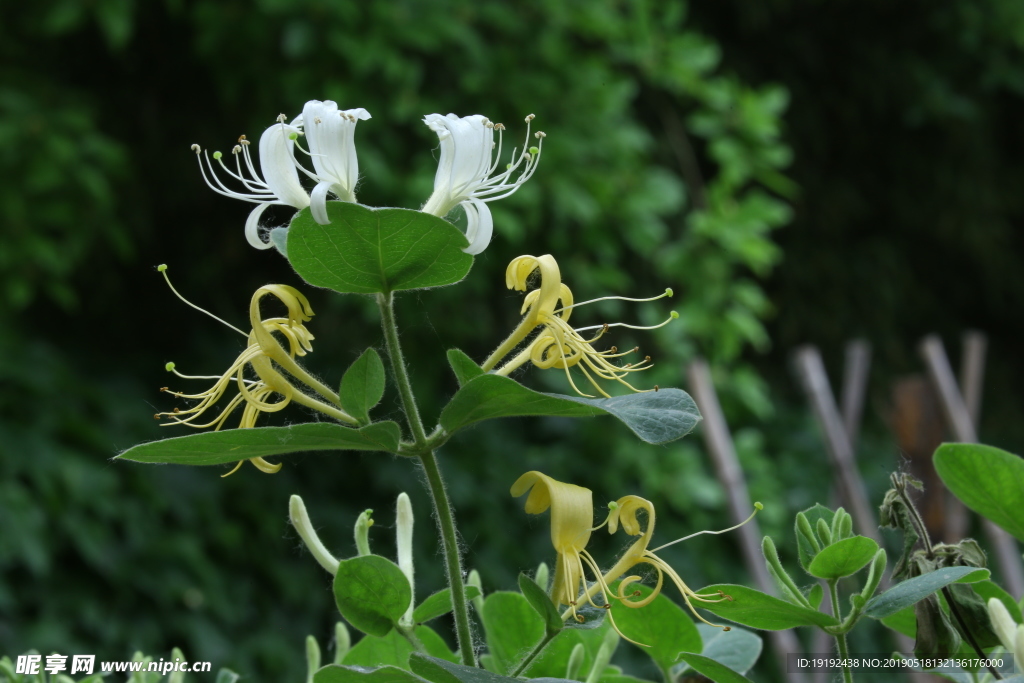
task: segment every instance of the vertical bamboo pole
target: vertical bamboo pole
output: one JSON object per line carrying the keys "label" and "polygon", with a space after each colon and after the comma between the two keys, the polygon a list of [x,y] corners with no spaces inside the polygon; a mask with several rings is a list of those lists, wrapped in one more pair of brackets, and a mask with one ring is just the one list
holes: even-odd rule
{"label": "vertical bamboo pole", "polygon": [[871,356],[871,348],[869,343],[861,338],[847,343],[845,350],[845,358],[841,400],[841,417],[852,451],[855,452],[857,443],[865,399]]}
{"label": "vertical bamboo pole", "polygon": [[881,544],[881,540],[873,507],[870,503],[862,480],[854,462],[854,452],[834,398],[820,354],[816,347],[808,345],[798,349],[795,358],[799,379],[825,437],[826,449],[832,461],[839,488],[841,498],[853,518],[857,531]]}
{"label": "vertical bamboo pole", "polygon": [[[867,386],[871,355],[870,345],[865,340],[859,339],[848,342],[845,348],[845,357],[843,379],[841,390],[841,413],[842,421],[851,445],[851,451],[855,452],[858,438]],[[815,629],[812,636],[812,653],[828,653],[833,646],[833,639],[826,632]],[[822,671],[814,674],[813,683],[827,683],[830,672]],[[829,506],[835,509],[837,496],[834,484],[829,492]]]}
{"label": "vertical bamboo pole", "polygon": [[[703,359],[696,359],[688,365],[686,371],[689,386],[703,418],[703,435],[714,465],[718,479],[726,493],[733,523],[739,523],[746,519],[752,509],[752,505],[742,469],[737,458],[734,445],[715,390],[708,365]],[[756,518],[739,528],[741,550],[748,570],[753,576],[758,587],[762,592],[774,594],[774,587],[761,552],[761,535]],[[802,651],[793,630],[771,631],[770,638],[784,679],[794,683],[802,679],[800,674],[787,673],[787,654]]]}
{"label": "vertical bamboo pole", "polygon": [[[935,335],[929,335],[922,340],[919,350],[927,366],[929,374],[937,389],[945,418],[956,440],[965,443],[978,443],[977,435],[971,412],[961,394],[944,349],[941,339]],[[987,519],[982,519],[982,526],[991,546],[1007,589],[1017,600],[1024,592],[1024,565],[1021,561],[1020,550],[1012,537]],[[975,358],[971,360],[965,359],[965,367],[972,367],[977,376],[970,378],[975,385],[971,390],[975,413],[980,409],[980,366],[984,351],[983,343],[976,340],[971,342]]]}

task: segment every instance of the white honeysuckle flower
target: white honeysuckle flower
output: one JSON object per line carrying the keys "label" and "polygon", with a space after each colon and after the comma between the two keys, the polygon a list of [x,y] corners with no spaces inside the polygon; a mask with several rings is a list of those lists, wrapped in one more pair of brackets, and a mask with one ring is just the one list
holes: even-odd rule
{"label": "white honeysuckle flower", "polygon": [[[191,149],[196,152],[203,178],[210,188],[222,195],[257,204],[246,220],[245,235],[250,244],[259,249],[267,249],[274,245],[262,239],[259,233],[259,219],[269,205],[287,205],[299,210],[309,207],[315,220],[321,224],[327,224],[326,202],[328,193],[333,193],[343,201],[354,202],[358,168],[353,140],[356,122],[370,118],[370,114],[362,108],[340,111],[335,102],[314,100],[306,103],[302,113],[289,124],[285,115],[278,116],[278,122],[265,130],[259,141],[259,160],[262,176],[257,171],[249,150],[250,142],[243,134],[232,150],[236,162],[234,171],[224,163],[222,152],[206,153],[196,144]],[[243,186],[241,191],[232,190],[222,181],[214,167],[213,160],[219,164],[223,172]],[[315,173],[305,169],[295,158],[296,146],[311,157]],[[311,194],[304,189],[300,181],[299,170],[317,183]],[[308,151],[295,142],[304,134],[308,139]]]}
{"label": "white honeysuckle flower", "polygon": [[[533,174],[539,160],[544,133],[539,131],[535,135],[539,146],[513,150],[512,159],[503,172],[494,175],[500,161],[503,125],[493,123],[486,117],[480,115],[466,116],[430,114],[423,118],[425,124],[438,135],[440,143],[440,161],[434,184],[434,191],[421,210],[443,218],[459,204],[466,211],[467,223],[466,236],[470,243],[465,252],[474,255],[481,253],[487,246],[492,236],[493,220],[486,203],[512,195]],[[526,141],[529,142],[529,125],[535,115],[531,114],[525,118],[527,125]],[[496,146],[494,141],[494,130],[498,130],[499,138]]]}
{"label": "white honeysuckle flower", "polygon": [[342,201],[355,202],[355,189],[358,179],[358,164],[354,143],[354,134],[357,121],[372,118],[364,108],[339,110],[335,102],[314,100],[306,103],[300,116],[292,121],[292,126],[301,127],[307,139],[308,153],[313,163],[315,174],[299,166],[299,168],[317,183],[311,193],[311,211],[315,220],[321,224],[328,224],[326,205],[328,192],[332,193]]}
{"label": "white honeysuckle flower", "polygon": [[210,188],[222,195],[257,204],[246,220],[245,235],[250,244],[259,249],[268,249],[273,245],[261,239],[258,233],[259,220],[266,208],[272,205],[288,205],[300,210],[310,205],[310,199],[300,182],[293,154],[294,139],[302,133],[298,128],[284,123],[286,117],[282,114],[278,118],[278,122],[265,130],[259,141],[259,159],[263,177],[257,172],[249,150],[250,143],[244,135],[239,138],[239,142],[232,150],[236,163],[236,171],[232,171],[223,161],[221,152],[214,152],[213,158],[227,175],[241,183],[246,191],[234,191],[223,183],[215,170],[209,154],[201,151],[199,145],[192,145],[192,150],[196,152],[203,178]]}

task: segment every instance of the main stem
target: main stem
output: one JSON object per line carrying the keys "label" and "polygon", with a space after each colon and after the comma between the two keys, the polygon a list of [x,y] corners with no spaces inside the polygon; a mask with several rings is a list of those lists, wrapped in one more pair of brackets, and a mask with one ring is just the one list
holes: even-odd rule
{"label": "main stem", "polygon": [[[838,653],[842,663],[842,670],[844,683],[853,683],[852,671],[848,664],[849,655],[849,651],[845,633],[836,633],[835,638],[837,643]],[[837,621],[842,621],[840,606],[836,584],[838,580],[829,580],[828,582],[833,611],[833,615]]]}
{"label": "main stem", "polygon": [[[457,640],[463,664],[476,667],[476,661],[463,579],[463,574],[453,513],[436,458],[434,451],[425,450],[418,456],[426,476],[442,541],[448,581],[453,607]],[[399,340],[398,331],[395,321],[393,293],[377,295],[390,363],[413,438],[417,446],[425,446],[427,438],[411,386]]]}

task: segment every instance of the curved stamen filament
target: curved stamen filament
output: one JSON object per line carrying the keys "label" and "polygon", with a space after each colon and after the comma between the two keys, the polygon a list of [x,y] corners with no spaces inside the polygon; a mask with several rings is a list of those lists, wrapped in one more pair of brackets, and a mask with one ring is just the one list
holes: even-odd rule
{"label": "curved stamen filament", "polygon": [[171,282],[167,273],[168,268],[166,264],[161,264],[158,268],[173,293],[181,300],[189,306],[205,314],[230,328],[248,338],[248,334],[206,310],[192,303],[183,297],[176,289]]}
{"label": "curved stamen filament", "polygon": [[679,314],[675,311],[672,311],[666,320],[658,324],[650,326],[638,326],[625,323],[606,323],[602,325],[597,325],[578,328],[575,328],[577,332],[588,331],[594,329],[599,329],[603,327],[621,327],[638,330],[651,330],[660,328],[679,318]]}
{"label": "curved stamen filament", "polygon": [[[270,190],[256,189],[250,194],[242,193],[232,190],[223,183],[215,170],[207,152],[205,150],[199,160],[199,164],[202,176],[207,185],[216,192],[224,196],[254,203],[262,203],[275,196]],[[213,156],[219,160],[220,152],[215,152]],[[206,168],[203,163],[204,156],[206,161]],[[253,181],[262,185],[262,181]],[[209,170],[209,176],[206,171],[207,166]]]}
{"label": "curved stamen filament", "polygon": [[759,502],[754,503],[755,510],[743,521],[731,527],[715,531],[703,530],[665,544],[648,552],[656,552],[663,549],[684,541],[688,540],[697,536],[706,534],[711,535],[716,535],[728,532],[736,529],[746,524],[752,520],[758,512],[763,509],[763,505]]}
{"label": "curved stamen filament", "polygon": [[666,288],[664,293],[648,298],[635,298],[620,296],[609,296],[601,297],[577,303],[555,310],[554,313],[557,313],[602,301],[613,300],[642,303],[643,302],[649,302],[658,300],[662,298],[673,296],[674,292],[671,288]]}

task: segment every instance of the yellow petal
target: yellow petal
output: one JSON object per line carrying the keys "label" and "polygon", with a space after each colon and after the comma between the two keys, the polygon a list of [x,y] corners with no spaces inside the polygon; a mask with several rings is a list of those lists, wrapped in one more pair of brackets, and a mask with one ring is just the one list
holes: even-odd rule
{"label": "yellow petal", "polygon": [[557,552],[574,554],[585,548],[589,540],[593,523],[593,510],[592,493],[589,489],[571,484],[560,482],[538,471],[524,473],[513,485],[511,491],[512,497],[518,497],[530,490],[525,506],[526,513],[539,514],[551,508],[551,536],[553,545]]}
{"label": "yellow petal", "polygon": [[539,270],[541,280],[538,294],[530,315],[533,321],[541,320],[553,314],[557,307],[562,293],[562,286],[560,272],[557,262],[551,255],[544,255],[537,257],[525,255],[516,258],[510,263],[506,271],[506,283],[508,288],[525,291],[528,278],[535,270]]}

